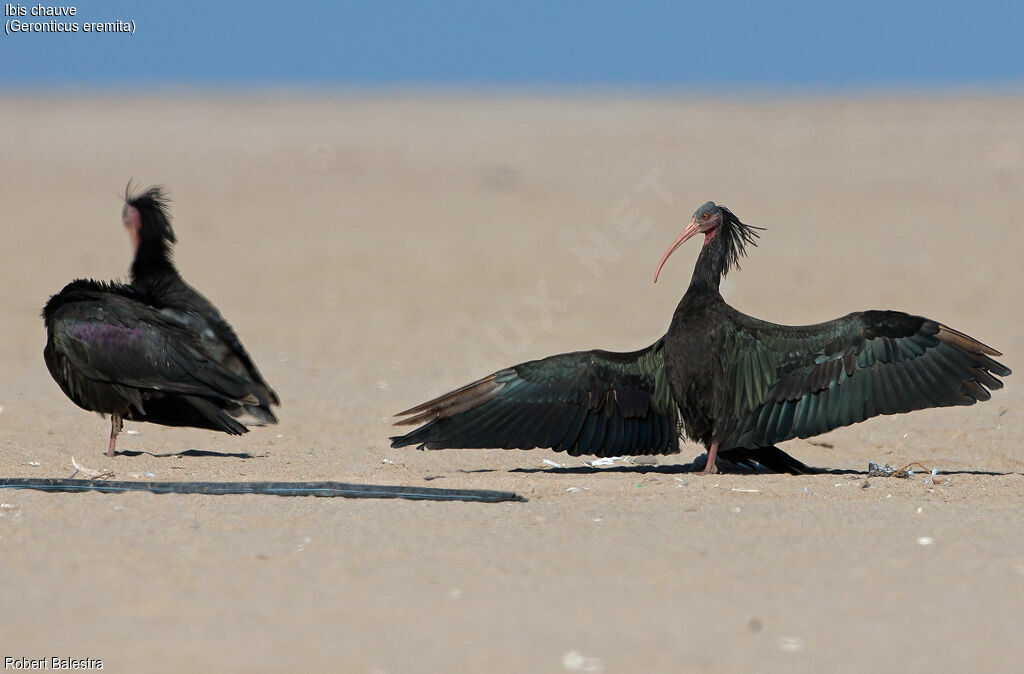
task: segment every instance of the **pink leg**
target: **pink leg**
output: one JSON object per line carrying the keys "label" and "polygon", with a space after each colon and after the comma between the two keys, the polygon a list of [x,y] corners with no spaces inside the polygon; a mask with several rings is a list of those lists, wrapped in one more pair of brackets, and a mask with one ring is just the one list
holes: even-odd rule
{"label": "pink leg", "polygon": [[701,471],[700,475],[707,475],[717,473],[716,458],[719,445],[719,442],[713,442],[708,452],[706,467]]}
{"label": "pink leg", "polygon": [[121,415],[117,414],[111,414],[111,430],[108,448],[106,455],[109,456],[115,456],[116,452],[115,451],[116,437],[121,430],[123,425]]}

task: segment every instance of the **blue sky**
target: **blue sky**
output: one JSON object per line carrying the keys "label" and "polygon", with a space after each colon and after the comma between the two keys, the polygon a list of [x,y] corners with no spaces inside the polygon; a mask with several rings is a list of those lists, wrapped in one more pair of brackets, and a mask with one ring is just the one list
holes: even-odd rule
{"label": "blue sky", "polygon": [[112,0],[76,3],[76,22],[135,20],[136,34],[0,34],[0,87],[179,86],[219,87],[310,86],[314,87],[379,86],[598,86],[756,88],[853,88],[1012,86],[1024,85],[1024,2],[835,2],[569,2],[526,0],[505,3],[469,2],[266,2],[258,0],[246,3],[186,2],[141,3]]}

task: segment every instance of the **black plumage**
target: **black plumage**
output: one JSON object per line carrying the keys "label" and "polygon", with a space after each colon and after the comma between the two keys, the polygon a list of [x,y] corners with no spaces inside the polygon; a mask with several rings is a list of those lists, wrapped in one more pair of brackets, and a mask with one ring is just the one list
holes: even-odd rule
{"label": "black plumage", "polygon": [[572,454],[611,455],[666,454],[678,452],[678,424],[689,438],[703,444],[709,451],[707,470],[713,470],[717,455],[735,462],[753,460],[776,471],[807,472],[807,467],[773,446],[788,439],[809,437],[875,416],[987,400],[1010,370],[992,358],[1000,353],[966,335],[930,319],[894,311],[864,311],[813,326],[781,326],[746,316],[726,304],[719,291],[720,281],[756,241],[758,229],[740,221],[729,209],[707,202],[661,259],[655,279],[669,256],[690,237],[704,233],[705,240],[689,286],[675,312],[667,334],[650,348],[627,355],[596,351],[562,355],[509,368],[480,381],[399,414],[398,424],[420,425],[411,432],[392,438],[392,446],[418,445],[430,449],[457,447],[550,448]]}
{"label": "black plumage", "polygon": [[650,347],[633,353],[616,353],[597,350],[564,354],[511,367],[400,414],[409,417],[398,423],[423,425],[405,436],[393,438],[393,447],[415,444],[434,450],[447,447],[552,448],[576,456],[585,454],[599,456],[659,454],[678,451],[678,413],[671,396],[663,362],[664,343],[662,339]]}
{"label": "black plumage", "polygon": [[235,372],[248,378],[259,391],[259,404],[245,408],[255,418],[267,424],[277,420],[269,407],[280,403],[278,395],[266,382],[231,326],[212,303],[182,279],[173,262],[171,248],[176,241],[168,211],[168,200],[160,187],[152,187],[137,195],[131,195],[129,186],[123,211],[123,222],[131,237],[136,251],[130,271],[131,286],[157,306],[175,309],[191,330],[201,335],[221,363]]}
{"label": "black plumage", "polygon": [[129,198],[124,210],[124,222],[135,244],[136,253],[132,268],[132,285],[82,280],[72,282],[49,300],[42,312],[48,336],[43,356],[50,373],[67,396],[82,408],[112,415],[108,454],[112,456],[123,419],[215,430],[237,435],[248,431],[239,419],[248,414],[256,424],[277,422],[269,406],[279,403],[277,396],[261,377],[237,337],[215,307],[182,280],[170,259],[170,246],[175,240],[166,211],[166,201],[158,189],[150,189],[139,197]]}

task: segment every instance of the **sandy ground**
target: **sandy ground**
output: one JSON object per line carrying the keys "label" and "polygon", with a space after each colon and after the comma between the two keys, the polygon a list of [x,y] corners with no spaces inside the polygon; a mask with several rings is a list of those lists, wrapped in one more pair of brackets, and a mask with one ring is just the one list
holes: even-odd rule
{"label": "sandy ground", "polygon": [[[530,501],[498,505],[300,498],[0,493],[0,547],[3,557],[1,656],[101,658],[109,671],[559,672],[564,671],[1012,671],[1024,656],[1023,393],[1024,311],[1024,99],[1012,96],[774,100],[621,99],[484,96],[66,98],[55,95],[0,100],[2,264],[0,268],[0,475],[69,477],[73,459],[122,479],[269,480],[315,479],[516,490]],[[552,470],[544,458],[580,468],[584,461],[548,452],[391,450],[389,415],[510,363],[581,348],[635,349],[661,336],[689,277],[699,244],[677,252],[657,286],[650,284],[656,262],[695,208],[709,198],[727,204],[746,221],[770,228],[724,293],[739,310],[776,322],[813,323],[863,308],[900,308],[941,320],[1000,349],[1018,374],[986,405],[877,419],[784,448],[809,464],[847,471],[811,477],[689,475],[672,471],[702,451],[692,443],[657,466],[620,465],[596,472]],[[72,405],[45,372],[40,309],[47,297],[74,277],[124,278],[130,260],[118,197],[129,177],[171,189],[181,272],[220,306],[283,399],[280,424],[240,437],[130,423],[118,446],[141,455],[105,458],[107,422]],[[863,480],[868,461],[902,465],[915,460],[951,473],[938,485],[916,477]]]}

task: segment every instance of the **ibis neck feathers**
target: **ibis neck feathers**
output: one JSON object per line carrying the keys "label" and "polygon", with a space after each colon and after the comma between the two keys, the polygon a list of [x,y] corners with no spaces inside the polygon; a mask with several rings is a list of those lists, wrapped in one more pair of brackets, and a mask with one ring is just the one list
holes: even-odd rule
{"label": "ibis neck feathers", "polygon": [[694,292],[705,292],[718,293],[721,281],[733,267],[739,268],[739,259],[746,255],[746,244],[752,244],[756,246],[757,228],[742,223],[731,212],[727,211],[721,225],[706,234],[704,244],[695,266],[687,294]]}
{"label": "ibis neck feathers", "polygon": [[718,293],[721,280],[728,271],[728,263],[727,248],[724,244],[725,238],[723,230],[727,225],[723,225],[705,235],[705,241],[696,262],[687,294],[694,292],[707,292]]}
{"label": "ibis neck feathers", "polygon": [[130,270],[131,280],[134,285],[148,277],[170,274],[178,274],[172,259],[170,246],[166,240],[159,238],[155,240],[142,241],[138,248]]}

